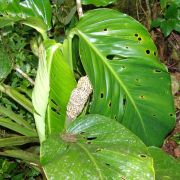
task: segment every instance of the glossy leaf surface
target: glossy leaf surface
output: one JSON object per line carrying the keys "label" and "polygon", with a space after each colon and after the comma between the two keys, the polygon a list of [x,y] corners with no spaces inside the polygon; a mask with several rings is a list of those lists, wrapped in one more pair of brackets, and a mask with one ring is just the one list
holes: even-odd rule
{"label": "glossy leaf surface", "polygon": [[157,55],[157,50],[147,31],[142,25],[132,18],[117,11],[105,9],[100,9],[96,10],[90,11],[84,15],[76,27],[71,33],[79,35],[80,55],[84,68],[92,83],[94,91],[93,94],[93,100],[90,111],[91,113],[100,114],[110,117],[117,120],[131,130],[143,140],[148,145],[154,145],[159,146],[163,143],[164,138],[174,125],[175,119],[173,99],[171,93],[171,84],[169,75],[166,68],[159,62]]}
{"label": "glossy leaf surface", "polygon": [[173,180],[180,179],[180,162],[172,157],[173,156],[168,155],[160,149],[155,147],[150,147],[148,148],[150,153],[153,158],[154,162],[154,166],[155,172],[156,180]]}
{"label": "glossy leaf surface", "polygon": [[49,0],[25,0],[21,1],[17,0],[9,0],[3,1],[1,0],[0,3],[0,13],[3,17],[0,18],[0,27],[3,27],[3,22],[4,24],[4,26],[9,25],[13,22],[20,21],[23,23],[35,28],[40,32],[42,33],[51,27],[51,16],[52,16],[51,12],[51,8]]}
{"label": "glossy leaf surface", "polygon": [[47,54],[48,61],[51,65],[50,70],[49,68],[50,82],[50,90],[48,107],[47,116],[47,121],[48,133],[57,133],[63,130],[64,128],[64,124],[66,117],[66,107],[68,103],[70,95],[72,91],[75,87],[76,86],[76,82],[73,74],[62,53],[57,47],[59,47],[59,44],[52,40],[50,40],[45,42],[46,56]]}
{"label": "glossy leaf surface", "polygon": [[[35,115],[34,113],[37,128],[41,141],[45,140],[45,134],[55,133],[60,132],[64,127],[64,123],[66,115],[66,106],[68,102],[71,92],[74,87],[76,83],[74,77],[70,68],[63,58],[64,58],[59,48],[62,45],[57,43],[53,40],[47,40],[44,44],[40,46],[39,51],[39,65],[32,99],[35,110]],[[47,131],[45,133],[45,128]]]}
{"label": "glossy leaf surface", "polygon": [[89,5],[87,4],[92,4],[96,6],[106,6],[110,4],[114,3],[118,0],[82,0],[82,4]]}
{"label": "glossy leaf surface", "polygon": [[56,136],[51,136],[42,144],[41,155],[41,163],[48,179],[118,179],[154,179],[154,174],[152,160],[148,155],[145,145],[133,134],[119,123],[103,116],[97,115],[89,115],[82,118],[76,119],[68,128],[66,134],[59,134]]}

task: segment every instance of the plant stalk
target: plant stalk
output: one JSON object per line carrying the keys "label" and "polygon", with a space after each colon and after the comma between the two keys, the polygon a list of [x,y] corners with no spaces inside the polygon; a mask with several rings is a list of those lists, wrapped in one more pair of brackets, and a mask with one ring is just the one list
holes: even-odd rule
{"label": "plant stalk", "polygon": [[14,69],[26,79],[33,85],[35,84],[34,80],[33,80],[24,72],[17,66],[15,66]]}
{"label": "plant stalk", "polygon": [[150,4],[149,0],[146,0],[147,12],[148,12],[147,15],[147,26],[148,30],[150,30],[151,16],[151,11]]}
{"label": "plant stalk", "polygon": [[77,10],[79,18],[83,16],[83,11],[82,7],[81,0],[76,0]]}

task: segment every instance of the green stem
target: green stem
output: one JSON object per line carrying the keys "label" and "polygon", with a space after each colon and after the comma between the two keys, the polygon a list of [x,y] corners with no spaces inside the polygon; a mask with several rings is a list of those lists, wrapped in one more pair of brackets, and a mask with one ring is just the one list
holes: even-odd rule
{"label": "green stem", "polygon": [[72,37],[68,38],[68,47],[69,51],[68,56],[68,62],[73,73],[73,66],[72,53],[72,38],[70,38]]}
{"label": "green stem", "polygon": [[26,79],[33,85],[36,83],[24,72],[17,66],[15,66],[14,69]]}
{"label": "green stem", "polygon": [[42,33],[41,31],[41,34],[43,38],[43,40],[47,40],[48,38],[47,34],[44,30]]}

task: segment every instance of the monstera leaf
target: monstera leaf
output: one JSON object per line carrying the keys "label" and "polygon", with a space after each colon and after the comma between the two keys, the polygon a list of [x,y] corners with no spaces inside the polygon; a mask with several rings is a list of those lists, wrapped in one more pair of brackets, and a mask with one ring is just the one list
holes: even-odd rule
{"label": "monstera leaf", "polygon": [[70,37],[74,34],[78,35],[79,39],[80,56],[84,67],[92,83],[94,91],[93,94],[93,101],[90,109],[90,113],[101,114],[117,120],[131,130],[143,140],[148,145],[160,146],[163,142],[164,138],[174,125],[175,119],[173,99],[171,93],[171,84],[169,75],[166,68],[159,62],[157,55],[157,50],[147,31],[142,25],[132,18],[126,15],[116,11],[107,9],[100,9],[90,11],[83,16],[78,24],[71,32]]}
{"label": "monstera leaf", "polygon": [[0,15],[1,13],[0,22],[0,27],[7,26],[5,25],[10,25],[15,22],[19,21],[30,26],[34,28],[44,35],[45,34],[44,31],[48,30],[51,26],[51,16],[52,16],[51,12],[51,8],[49,0],[21,0],[23,1],[17,0],[8,0],[4,1],[0,0]]}
{"label": "monstera leaf", "polygon": [[150,153],[153,158],[154,162],[156,180],[167,180],[165,179],[173,180],[180,179],[180,162],[169,155],[168,155],[160,149],[155,147],[149,147],[148,149]]}
{"label": "monstera leaf", "polygon": [[114,3],[118,0],[82,0],[82,4],[89,5],[87,4],[92,4],[98,7],[99,6],[106,6],[110,4]]}
{"label": "monstera leaf", "polygon": [[33,103],[35,110],[34,116],[39,136],[41,142],[46,139],[45,134],[50,134],[60,132],[64,127],[64,123],[66,116],[66,107],[72,90],[76,84],[73,74],[70,68],[66,62],[60,50],[61,44],[57,43],[53,40],[46,40],[43,45],[40,46],[39,51],[39,65],[32,98]]}
{"label": "monstera leaf", "polygon": [[84,117],[77,119],[67,128],[66,132],[59,134],[56,136],[50,136],[47,140],[43,142],[41,150],[41,163],[48,179],[146,179],[150,180],[154,178],[153,161],[148,155],[146,146],[134,135],[119,123],[101,115],[88,115]]}

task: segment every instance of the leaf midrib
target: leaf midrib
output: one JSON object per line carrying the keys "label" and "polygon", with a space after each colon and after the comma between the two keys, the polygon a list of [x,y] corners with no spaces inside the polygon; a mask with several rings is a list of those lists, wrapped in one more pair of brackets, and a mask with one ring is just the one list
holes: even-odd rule
{"label": "leaf midrib", "polygon": [[146,137],[147,140],[147,136],[143,122],[143,119],[137,107],[135,102],[134,101],[134,100],[128,91],[126,87],[122,81],[116,74],[113,69],[107,62],[108,61],[104,60],[104,56],[99,52],[95,45],[93,45],[89,40],[88,42],[88,37],[82,32],[78,29],[76,27],[75,32],[83,38],[96,53],[104,63],[108,69],[109,69],[120,84],[121,86],[122,87],[129,98],[129,99],[134,107],[138,115],[143,128],[144,134]]}
{"label": "leaf midrib", "polygon": [[83,149],[83,150],[87,155],[90,159],[94,165],[96,170],[97,170],[97,172],[99,175],[100,180],[104,180],[103,179],[100,169],[97,164],[95,159],[88,150],[88,149],[84,147],[81,143],[77,143],[78,146]]}

